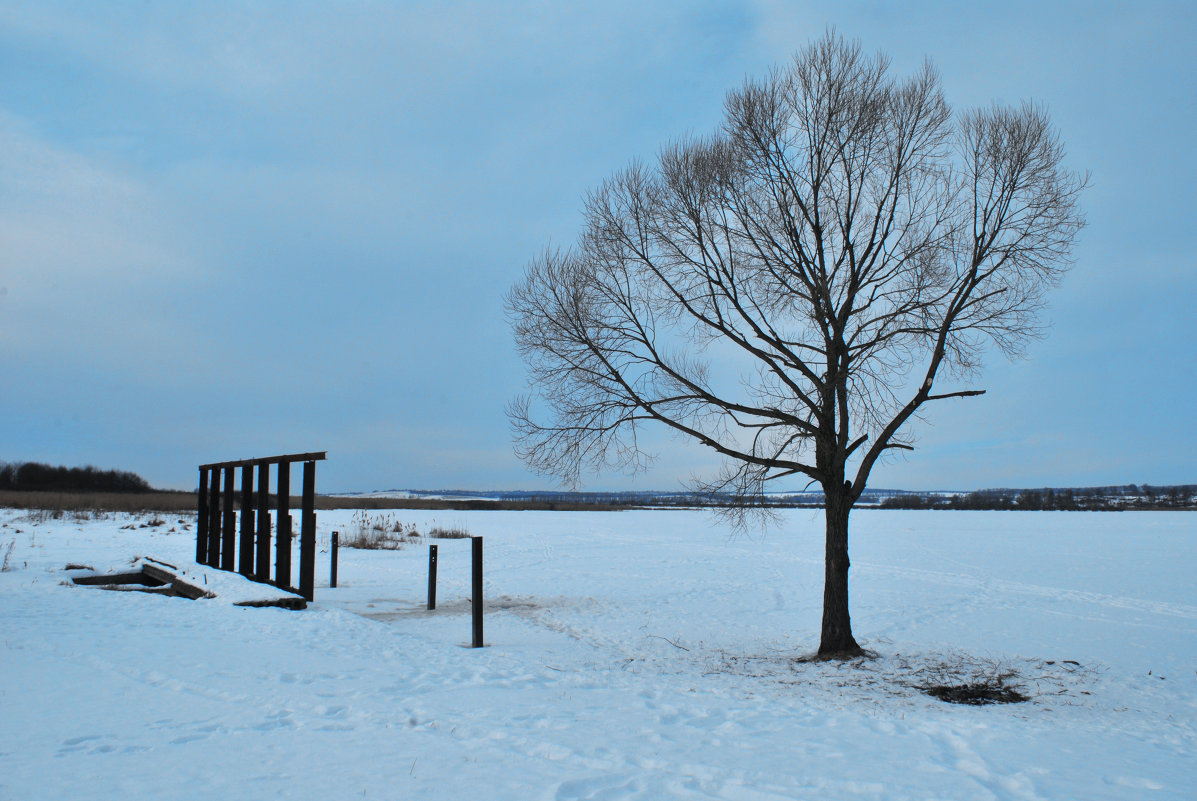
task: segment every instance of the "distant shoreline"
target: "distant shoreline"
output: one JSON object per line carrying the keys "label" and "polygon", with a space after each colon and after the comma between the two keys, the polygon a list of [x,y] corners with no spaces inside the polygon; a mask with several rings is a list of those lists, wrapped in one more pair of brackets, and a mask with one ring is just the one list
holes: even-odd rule
{"label": "distant shoreline", "polygon": [[[856,509],[962,511],[1134,511],[1138,510],[1197,511],[1197,485],[1152,486],[1147,484],[1115,487],[980,490],[973,492],[924,492],[893,490],[865,490]],[[732,506],[731,497],[680,492],[503,492],[394,490],[383,492],[316,495],[316,509],[496,511],[618,511],[632,509],[714,509]],[[46,509],[65,513],[82,511],[196,513],[197,493],[182,491],[112,492],[55,490],[0,490],[0,508]],[[760,506],[770,509],[820,509],[824,506],[821,492],[770,494]],[[291,508],[298,508],[299,498],[292,498]]]}

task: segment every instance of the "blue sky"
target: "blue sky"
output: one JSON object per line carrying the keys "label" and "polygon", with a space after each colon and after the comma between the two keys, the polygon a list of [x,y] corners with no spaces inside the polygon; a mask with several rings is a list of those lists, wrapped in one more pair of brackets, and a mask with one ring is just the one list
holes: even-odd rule
{"label": "blue sky", "polygon": [[[1050,334],[1014,364],[994,353],[979,383],[989,394],[936,407],[918,431],[918,450],[875,471],[871,486],[921,488],[1197,482],[1193,412],[1197,291],[1194,130],[1197,126],[1196,12],[1192,3],[936,3],[834,2],[590,3],[0,2],[0,461],[40,461],[136,470],[157,486],[193,487],[198,463],[293,451],[328,450],[319,489],[549,487],[513,457],[504,406],[527,382],[504,318],[502,297],[539,249],[576,238],[584,192],[635,157],[650,158],[670,139],[716,126],[725,92],[780,62],[830,27],[890,56],[899,75],[932,58],[954,108],[1034,98],[1048,107],[1068,147],[1070,167],[1092,173],[1075,268],[1052,298]],[[592,488],[670,488],[714,463],[701,451],[665,436],[655,468],[643,476],[594,476]]]}

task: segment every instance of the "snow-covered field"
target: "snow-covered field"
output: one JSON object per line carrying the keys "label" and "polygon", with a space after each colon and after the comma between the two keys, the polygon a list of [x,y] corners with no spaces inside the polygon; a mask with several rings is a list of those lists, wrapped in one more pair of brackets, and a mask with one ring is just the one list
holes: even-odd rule
{"label": "snow-covered field", "polygon": [[[469,541],[440,539],[439,609],[425,612],[427,546],[395,552],[342,550],[339,588],[328,590],[328,552],[320,553],[316,603],[303,612],[235,607],[225,598],[196,601],[64,584],[68,561],[113,569],[148,555],[218,577],[193,563],[194,535],[172,516],[164,526],[125,529],[131,518],[36,521],[23,512],[0,509],[0,558],[14,542],[0,585],[0,799],[625,799],[1193,799],[1197,791],[1197,518],[1187,513],[858,512],[852,517],[853,617],[857,638],[880,657],[856,664],[797,662],[816,646],[822,587],[820,514],[796,511],[769,533],[732,537],[707,513],[675,511],[591,513],[398,512],[404,523],[461,525],[486,538],[486,649],[469,649]],[[948,704],[923,694],[914,685],[1008,669],[1020,673],[1030,703],[974,707]],[[321,512],[319,534],[350,528],[350,512]]]}

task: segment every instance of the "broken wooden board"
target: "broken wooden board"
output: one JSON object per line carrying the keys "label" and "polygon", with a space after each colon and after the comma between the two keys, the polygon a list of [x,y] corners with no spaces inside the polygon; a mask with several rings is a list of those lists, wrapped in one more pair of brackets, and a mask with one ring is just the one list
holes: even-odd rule
{"label": "broken wooden board", "polygon": [[203,588],[187,582],[175,574],[157,564],[146,562],[141,566],[144,574],[164,584],[169,584],[178,595],[194,600],[215,597],[215,594]]}
{"label": "broken wooden board", "polygon": [[[136,564],[137,570],[75,576],[71,579],[76,585],[97,586],[108,589],[124,589],[173,595],[194,600],[222,597],[235,606],[260,608],[271,607],[298,610],[306,609],[307,603],[304,598],[287,590],[250,581],[236,574],[221,572],[213,577],[215,586],[201,586],[197,577],[188,574],[176,566],[156,559],[142,558]],[[202,579],[207,585],[207,574]]]}

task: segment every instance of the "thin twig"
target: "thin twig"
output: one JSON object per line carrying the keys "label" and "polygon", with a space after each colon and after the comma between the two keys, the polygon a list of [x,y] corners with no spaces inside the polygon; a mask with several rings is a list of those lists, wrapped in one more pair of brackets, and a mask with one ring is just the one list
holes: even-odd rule
{"label": "thin twig", "polygon": [[650,634],[645,635],[654,638],[661,639],[672,645],[676,648],[689,652],[691,650],[687,648],[668,638],[660,635]]}

